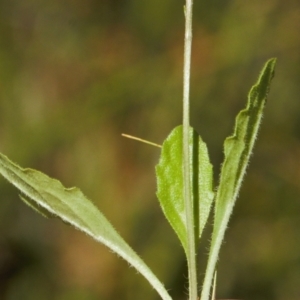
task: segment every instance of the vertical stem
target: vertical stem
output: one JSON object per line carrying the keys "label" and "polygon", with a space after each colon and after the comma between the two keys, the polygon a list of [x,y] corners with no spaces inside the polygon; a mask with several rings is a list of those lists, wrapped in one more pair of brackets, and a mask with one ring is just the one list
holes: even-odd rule
{"label": "vertical stem", "polygon": [[188,238],[188,255],[187,253],[189,280],[189,300],[197,300],[197,280],[196,255],[195,234],[193,205],[191,192],[191,177],[190,175],[192,171],[190,167],[189,135],[189,128],[190,126],[189,121],[190,105],[189,101],[190,87],[190,75],[191,57],[192,35],[192,14],[193,0],[186,0],[185,13],[185,29],[184,52],[183,96],[183,167],[184,199],[186,214],[186,219]]}

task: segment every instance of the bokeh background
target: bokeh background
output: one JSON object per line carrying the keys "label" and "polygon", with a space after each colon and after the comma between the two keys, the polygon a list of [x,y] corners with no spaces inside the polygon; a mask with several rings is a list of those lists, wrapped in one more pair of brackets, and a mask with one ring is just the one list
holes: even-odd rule
{"label": "bokeh background", "polygon": [[[183,40],[184,32],[183,1],[167,0],[64,0],[0,0],[0,139],[1,151],[22,166],[36,168],[62,181],[65,186],[78,186],[100,209],[166,285],[175,300],[187,299],[187,274],[183,250],[160,210],[155,194],[156,190],[154,168],[160,154],[160,149],[122,138],[123,131],[161,144],[173,127],[181,123]],[[218,266],[218,298],[231,298],[263,300],[300,300],[300,22],[300,2],[296,0],[211,0],[194,2],[194,32],[192,63],[191,122],[207,143],[214,168],[216,184],[223,156],[222,147],[224,138],[231,134],[235,116],[245,104],[247,94],[267,58],[278,57],[278,63],[257,145],[228,230]],[[20,201],[16,190],[2,178],[0,184],[0,298],[12,300],[52,299],[59,300],[113,300],[159,299],[148,283],[123,261],[101,245],[57,220],[48,220],[33,212]],[[199,277],[203,277],[209,242],[203,241],[200,246],[199,265]],[[210,227],[203,237],[209,241]]]}

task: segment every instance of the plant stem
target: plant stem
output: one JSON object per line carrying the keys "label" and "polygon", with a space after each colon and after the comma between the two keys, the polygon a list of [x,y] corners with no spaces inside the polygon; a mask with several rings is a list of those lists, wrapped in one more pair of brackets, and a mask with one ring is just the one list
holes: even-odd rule
{"label": "plant stem", "polygon": [[189,280],[189,300],[197,300],[197,280],[196,257],[194,217],[193,205],[191,192],[191,177],[190,175],[192,171],[190,167],[189,135],[189,130],[190,126],[189,121],[190,105],[189,101],[190,87],[190,77],[191,57],[192,35],[192,14],[193,0],[186,0],[185,13],[185,30],[184,51],[183,98],[183,179],[184,191],[183,191],[186,215],[186,220],[188,239],[188,255],[187,253]]}
{"label": "plant stem", "polygon": [[216,230],[214,229],[212,237],[212,244],[215,247],[211,247],[211,251],[209,256],[206,270],[202,289],[201,298],[203,300],[208,300],[212,286],[213,277],[216,271],[216,265],[217,263],[220,250],[227,226],[232,209],[233,208],[231,205],[231,211],[228,208],[227,212],[228,212],[225,217],[222,221],[221,226]]}

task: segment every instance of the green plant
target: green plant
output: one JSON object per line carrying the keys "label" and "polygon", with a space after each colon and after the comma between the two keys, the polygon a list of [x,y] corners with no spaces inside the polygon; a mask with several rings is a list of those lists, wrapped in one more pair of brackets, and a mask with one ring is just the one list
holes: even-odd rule
{"label": "green plant", "polygon": [[[201,294],[201,300],[210,300],[210,294],[217,261],[224,234],[237,197],[254,144],[262,116],[271,80],[273,76],[276,60],[272,59],[266,63],[256,83],[249,93],[247,106],[237,116],[233,135],[226,139],[224,145],[224,152],[225,156],[220,176],[218,187],[214,189],[213,180],[213,172],[206,145],[201,138],[189,124],[189,85],[192,31],[192,1],[187,1],[185,12],[186,19],[184,79],[183,116],[183,125],[175,128],[163,143],[161,157],[156,169],[157,183],[157,195],[164,213],[179,238],[187,257],[189,274],[189,300],[196,300],[198,296],[196,253],[197,246],[214,202],[214,223],[208,262]],[[22,168],[12,162],[4,155],[0,153],[0,171],[3,176],[20,190],[22,200],[38,212],[47,217],[57,217],[86,233],[96,240],[104,244],[131,264],[145,277],[164,300],[171,299],[167,291],[162,284],[147,266],[115,230],[109,222],[93,204],[76,188],[67,189],[57,180],[35,170]]]}

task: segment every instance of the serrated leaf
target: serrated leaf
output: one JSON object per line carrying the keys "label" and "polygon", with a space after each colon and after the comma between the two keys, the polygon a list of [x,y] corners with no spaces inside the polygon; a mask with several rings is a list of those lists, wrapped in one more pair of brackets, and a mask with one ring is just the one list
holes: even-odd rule
{"label": "serrated leaf", "polygon": [[219,186],[216,200],[215,225],[216,227],[220,223],[227,207],[232,207],[238,195],[240,188],[254,145],[262,118],[265,105],[269,91],[271,81],[274,75],[274,71],[276,60],[271,58],[265,65],[259,77],[257,82],[251,89],[248,96],[248,100],[246,108],[240,112],[237,116],[233,135],[227,138],[224,143],[224,162],[222,167]]}
{"label": "serrated leaf", "polygon": [[23,200],[40,212],[47,212],[62,219],[65,222],[84,232],[99,242],[104,244],[127,261],[139,271],[150,283],[157,291],[164,300],[171,300],[171,298],[166,290],[157,278],[143,261],[122,238],[98,209],[94,205],[90,200],[88,200],[78,188],[65,188],[58,180],[53,179],[38,171],[31,169],[24,169],[10,161],[7,157],[0,153],[0,173],[10,182],[14,185],[25,195]]}
{"label": "serrated leaf", "polygon": [[[169,222],[178,236],[186,252],[187,252],[187,236],[186,215],[183,194],[182,150],[182,126],[177,126],[170,134],[163,143],[162,150],[159,162],[156,167],[157,187],[157,195],[164,213]],[[193,198],[193,210],[195,214],[195,228],[197,235],[201,236],[202,231],[206,223],[210,210],[214,195],[212,185],[212,166],[209,161],[208,153],[206,145],[193,128],[190,128],[189,137],[189,144],[191,156],[191,194]]]}
{"label": "serrated leaf", "polygon": [[224,161],[221,172],[219,188],[218,187],[216,198],[214,224],[210,253],[201,296],[202,300],[209,300],[209,292],[215,268],[225,231],[236,200],[239,192],[240,188],[252,151],[262,117],[265,104],[266,103],[271,81],[274,75],[276,59],[270,59],[265,65],[256,83],[251,89],[248,96],[248,100],[246,108],[240,112],[237,116],[233,135],[227,138],[224,143]]}

